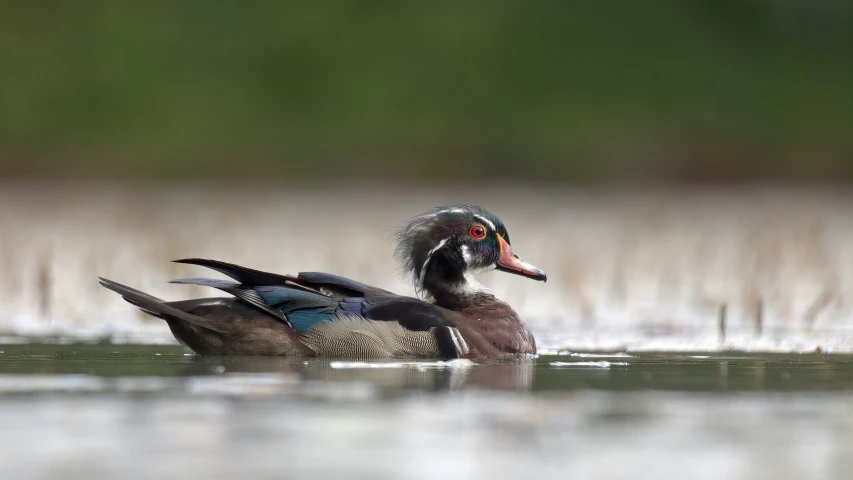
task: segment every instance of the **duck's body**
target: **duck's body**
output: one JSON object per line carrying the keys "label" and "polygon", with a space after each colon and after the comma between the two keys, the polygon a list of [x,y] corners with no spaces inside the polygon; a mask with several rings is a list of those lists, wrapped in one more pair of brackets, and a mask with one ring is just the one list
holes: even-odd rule
{"label": "duck's body", "polygon": [[398,252],[414,274],[416,286],[430,297],[431,302],[400,295],[352,280],[325,273],[301,273],[295,276],[273,274],[213,260],[188,259],[177,262],[210,267],[230,277],[235,281],[199,278],[178,280],[173,283],[195,284],[216,288],[231,294],[234,298],[213,298],[167,302],[106,279],[101,279],[101,285],[118,293],[145,312],[165,320],[176,338],[187,347],[201,355],[264,355],[378,358],[483,358],[536,354],[534,337],[512,308],[468,278],[467,273],[491,266],[541,280],[545,279],[544,273],[525,263],[511,252],[505,229],[498,219],[481,209],[456,207],[436,210],[412,220],[400,236]]}

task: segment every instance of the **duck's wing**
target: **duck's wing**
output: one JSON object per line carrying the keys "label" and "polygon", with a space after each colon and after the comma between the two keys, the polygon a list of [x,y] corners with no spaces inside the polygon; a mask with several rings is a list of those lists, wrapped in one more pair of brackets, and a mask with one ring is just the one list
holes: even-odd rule
{"label": "duck's wing", "polygon": [[237,282],[200,278],[179,279],[172,283],[203,285],[219,289],[237,297],[291,326],[309,347],[319,354],[365,356],[398,356],[402,355],[457,358],[468,354],[468,347],[451,318],[453,312],[414,298],[401,296],[363,283],[330,274],[313,272],[290,275],[273,274],[214,260],[186,259],[177,262],[210,267],[232,278]]}
{"label": "duck's wing", "polygon": [[216,260],[195,258],[175,260],[174,262],[202,266],[210,268],[230,277],[241,284],[249,286],[279,285],[292,287],[336,297],[364,295],[371,293],[392,293],[380,288],[328,273],[312,272],[304,272],[297,275],[286,275],[270,273]]}

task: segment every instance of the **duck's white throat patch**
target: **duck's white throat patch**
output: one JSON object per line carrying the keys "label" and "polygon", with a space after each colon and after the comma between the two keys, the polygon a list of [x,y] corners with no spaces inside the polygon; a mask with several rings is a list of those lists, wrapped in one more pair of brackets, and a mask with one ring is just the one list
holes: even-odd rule
{"label": "duck's white throat patch", "polygon": [[476,276],[494,269],[494,265],[491,268],[475,269],[466,270],[464,274],[465,283],[463,284],[461,289],[463,293],[478,293],[480,292],[491,293],[490,289],[483,285],[477,280]]}
{"label": "duck's white throat patch", "polygon": [[478,275],[495,269],[495,264],[484,268],[471,268],[471,263],[472,255],[470,246],[464,244],[461,248],[463,258],[467,267],[464,274],[465,284],[462,289],[467,293],[482,292],[491,292],[488,288],[481,284],[475,277]]}

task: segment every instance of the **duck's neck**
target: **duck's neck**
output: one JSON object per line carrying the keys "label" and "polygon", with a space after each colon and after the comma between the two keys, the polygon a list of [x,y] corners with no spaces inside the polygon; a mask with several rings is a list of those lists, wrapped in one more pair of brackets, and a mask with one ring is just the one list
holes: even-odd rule
{"label": "duck's neck", "polygon": [[491,292],[473,278],[471,274],[465,275],[467,265],[461,255],[456,255],[452,249],[445,252],[437,252],[430,260],[423,274],[420,286],[434,304],[450,309],[459,310],[484,301],[495,298]]}

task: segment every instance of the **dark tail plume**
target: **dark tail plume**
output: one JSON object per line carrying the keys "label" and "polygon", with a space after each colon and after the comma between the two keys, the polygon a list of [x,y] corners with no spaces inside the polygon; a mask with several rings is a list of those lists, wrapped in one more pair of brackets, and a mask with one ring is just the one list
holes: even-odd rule
{"label": "dark tail plume", "polygon": [[175,263],[181,263],[202,266],[210,268],[230,277],[240,283],[247,286],[272,285],[280,285],[289,284],[296,280],[294,277],[265,272],[245,267],[216,260],[195,258],[185,259],[174,260]]}
{"label": "dark tail plume", "polygon": [[171,306],[166,302],[162,300],[142,292],[110,280],[99,277],[99,282],[102,286],[119,294],[128,302],[136,306],[146,313],[162,319],[168,319],[171,317],[182,320],[201,327],[221,333],[229,333],[228,330],[204,318],[178,309]]}

